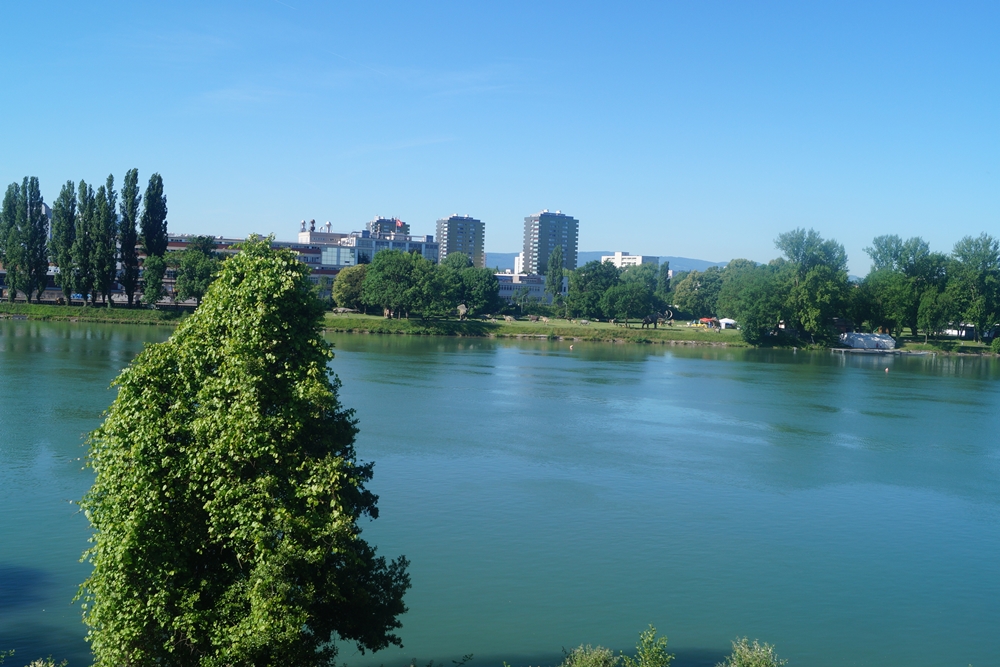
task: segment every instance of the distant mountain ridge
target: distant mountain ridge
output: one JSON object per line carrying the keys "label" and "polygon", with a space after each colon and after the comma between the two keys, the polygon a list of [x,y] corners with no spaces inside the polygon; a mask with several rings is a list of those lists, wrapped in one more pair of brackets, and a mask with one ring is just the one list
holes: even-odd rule
{"label": "distant mountain ridge", "polygon": [[[675,271],[688,271],[695,270],[702,271],[711,266],[723,267],[729,262],[712,262],[705,260],[672,256],[660,256],[661,263],[666,261],[670,263],[670,268]],[[486,252],[486,265],[491,268],[495,267],[501,270],[509,269],[513,271],[514,259],[518,253],[504,253]],[[582,265],[590,261],[600,261],[601,256],[613,255],[613,251],[579,251],[578,256],[578,265]]]}

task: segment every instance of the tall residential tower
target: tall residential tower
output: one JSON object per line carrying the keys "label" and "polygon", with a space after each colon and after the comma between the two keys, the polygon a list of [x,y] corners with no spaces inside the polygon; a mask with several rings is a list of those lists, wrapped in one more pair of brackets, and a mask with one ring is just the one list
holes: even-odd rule
{"label": "tall residential tower", "polygon": [[437,220],[436,231],[436,239],[439,244],[439,262],[443,262],[449,253],[461,252],[468,256],[476,268],[484,268],[486,264],[486,258],[484,248],[485,224],[480,220],[467,216],[455,215]]}
{"label": "tall residential tower", "polygon": [[546,210],[524,218],[524,230],[522,270],[526,274],[546,274],[549,255],[556,246],[561,246],[563,257],[563,268],[571,270],[577,268],[578,238],[578,220],[559,211],[551,212]]}

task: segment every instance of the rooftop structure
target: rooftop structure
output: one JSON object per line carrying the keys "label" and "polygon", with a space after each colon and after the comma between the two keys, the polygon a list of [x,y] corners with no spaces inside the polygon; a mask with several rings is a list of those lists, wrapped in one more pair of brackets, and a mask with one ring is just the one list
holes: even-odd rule
{"label": "rooftop structure", "polygon": [[366,230],[375,238],[385,238],[392,234],[410,235],[410,228],[409,224],[402,221],[398,218],[385,218],[377,215],[373,220],[369,221],[366,225]]}

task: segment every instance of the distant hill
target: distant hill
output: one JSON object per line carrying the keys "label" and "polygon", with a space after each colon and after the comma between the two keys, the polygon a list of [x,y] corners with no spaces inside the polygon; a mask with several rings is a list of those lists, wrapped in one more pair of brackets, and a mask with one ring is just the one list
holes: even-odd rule
{"label": "distant hill", "polygon": [[[702,271],[711,266],[724,267],[728,262],[712,262],[705,260],[671,256],[662,256],[660,262],[669,261],[671,269],[675,271],[688,271],[695,270]],[[486,252],[486,265],[491,268],[498,267],[501,271],[507,269],[513,270],[514,260],[518,253],[502,253]],[[601,256],[612,255],[612,251],[579,251],[578,256],[578,264],[582,265],[590,261],[600,261]]]}

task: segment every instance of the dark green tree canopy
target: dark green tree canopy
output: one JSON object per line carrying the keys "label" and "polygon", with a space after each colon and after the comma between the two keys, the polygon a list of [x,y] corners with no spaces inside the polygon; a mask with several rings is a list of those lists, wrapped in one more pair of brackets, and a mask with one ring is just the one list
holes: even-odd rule
{"label": "dark green tree canopy", "polygon": [[137,251],[138,237],[137,225],[139,217],[139,208],[142,197],[139,193],[138,178],[138,170],[133,168],[126,173],[121,194],[119,229],[119,239],[121,263],[121,284],[126,294],[129,306],[133,305],[135,292],[138,287],[139,275],[139,263]]}
{"label": "dark green tree canopy", "polygon": [[601,300],[606,291],[619,283],[620,275],[619,269],[609,262],[605,263],[596,260],[587,263],[583,266],[571,272],[569,279],[569,292],[567,298],[567,308],[570,315],[583,317],[594,318],[602,316]]}
{"label": "dark green tree canopy", "polygon": [[308,666],[334,664],[333,638],[355,642],[361,650],[377,650],[400,642],[395,633],[409,581],[403,557],[389,563],[362,539],[359,519],[377,516],[376,496],[367,489],[373,465],[358,462],[354,448],[356,421],[338,400],[338,383],[327,368],[332,352],[321,331],[322,304],[315,297],[308,270],[289,250],[271,250],[269,240],[253,237],[224,266],[199,309],[165,343],[148,346],[115,382],[119,392],[101,427],[91,435],[89,461],[97,476],[82,505],[94,528],[93,546],[86,554],[94,569],[82,588],[96,666]]}
{"label": "dark green tree canopy", "polygon": [[459,252],[448,253],[441,265],[460,271],[473,266],[473,262],[466,254]]}
{"label": "dark green tree canopy", "polygon": [[184,300],[194,298],[199,304],[207,291],[219,266],[220,262],[215,251],[215,243],[213,237],[199,236],[191,240],[187,248],[181,252],[178,265],[176,283],[177,295],[179,299]]}
{"label": "dark green tree canopy", "polygon": [[143,199],[144,208],[141,218],[141,243],[145,254],[163,256],[166,252],[168,243],[167,234],[167,199],[163,192],[163,180],[159,173],[154,173],[150,178]]}

